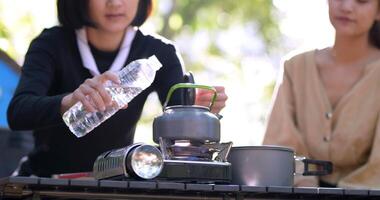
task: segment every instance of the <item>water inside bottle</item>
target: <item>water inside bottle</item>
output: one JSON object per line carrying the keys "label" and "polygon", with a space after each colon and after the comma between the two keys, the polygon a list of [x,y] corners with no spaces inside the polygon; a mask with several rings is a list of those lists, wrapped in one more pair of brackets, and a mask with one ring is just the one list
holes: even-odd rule
{"label": "water inside bottle", "polygon": [[143,90],[148,87],[154,80],[156,71],[162,67],[162,65],[154,55],[146,59],[140,59],[132,62],[118,72],[120,82],[120,85],[106,85],[105,87],[108,92],[114,101],[114,105],[107,106],[105,111],[100,111],[91,113],[86,111],[80,102],[76,104],[63,114],[63,119],[66,124],[77,137],[81,137],[85,135],[111,116],[123,107]]}
{"label": "water inside bottle", "polygon": [[112,98],[114,103],[111,105],[106,107],[106,111],[102,111],[90,112],[86,111],[82,103],[80,102],[76,103],[70,110],[63,115],[63,119],[72,132],[78,137],[81,137],[92,130],[115,113],[121,108],[123,107],[143,90],[141,87],[126,87],[116,86],[108,86],[105,88]]}

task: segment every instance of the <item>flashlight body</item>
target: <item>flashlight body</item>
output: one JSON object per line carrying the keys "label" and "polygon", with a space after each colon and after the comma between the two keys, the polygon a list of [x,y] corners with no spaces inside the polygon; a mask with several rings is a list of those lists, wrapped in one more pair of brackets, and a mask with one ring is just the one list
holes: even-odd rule
{"label": "flashlight body", "polygon": [[135,148],[143,144],[139,143],[136,143],[123,148],[112,150],[105,152],[98,156],[95,162],[94,161],[93,172],[94,178],[99,180],[100,179],[108,179],[127,178],[132,176],[128,173],[127,168],[127,157],[130,152]]}
{"label": "flashlight body", "polygon": [[151,145],[140,143],[136,143],[123,148],[112,150],[105,152],[98,156],[94,163],[93,170],[94,178],[99,180],[100,179],[124,179],[128,178],[145,179],[152,179],[156,177],[161,173],[163,166],[163,157],[161,151],[157,148]]}

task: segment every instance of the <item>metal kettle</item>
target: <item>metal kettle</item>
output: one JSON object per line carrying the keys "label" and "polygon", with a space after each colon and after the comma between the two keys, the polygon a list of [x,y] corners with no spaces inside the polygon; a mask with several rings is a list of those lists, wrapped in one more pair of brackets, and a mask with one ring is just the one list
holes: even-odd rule
{"label": "metal kettle", "polygon": [[[171,87],[168,93],[164,106],[164,111],[162,115],[155,118],[153,122],[153,140],[157,143],[159,143],[159,137],[174,141],[183,140],[200,143],[211,142],[220,142],[220,122],[217,116],[210,111],[217,97],[217,93],[214,87],[189,83],[180,83]],[[214,94],[208,107],[195,105],[183,105],[167,106],[168,103],[174,91],[180,88],[190,88],[194,89],[197,88],[211,90]]]}

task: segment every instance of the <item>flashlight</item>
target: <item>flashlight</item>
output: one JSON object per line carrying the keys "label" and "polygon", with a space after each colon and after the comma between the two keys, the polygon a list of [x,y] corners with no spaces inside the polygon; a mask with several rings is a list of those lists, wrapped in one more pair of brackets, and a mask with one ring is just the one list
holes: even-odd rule
{"label": "flashlight", "polygon": [[105,152],[98,156],[94,163],[93,170],[94,177],[97,179],[114,179],[127,178],[148,179],[152,179],[158,176],[162,170],[164,164],[163,157],[159,149],[154,146],[140,143],[136,143],[123,148],[112,150]]}

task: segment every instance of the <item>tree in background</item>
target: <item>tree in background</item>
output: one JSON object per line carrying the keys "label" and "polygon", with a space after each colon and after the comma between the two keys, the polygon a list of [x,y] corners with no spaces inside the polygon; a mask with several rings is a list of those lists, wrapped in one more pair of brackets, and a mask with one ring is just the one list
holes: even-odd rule
{"label": "tree in background", "polygon": [[9,36],[9,34],[6,28],[2,22],[0,20],[0,38],[8,38]]}
{"label": "tree in background", "polygon": [[[170,39],[174,40],[178,37],[185,34],[195,34],[200,31],[207,31],[210,38],[231,28],[237,25],[245,26],[248,30],[250,29],[259,34],[253,36],[262,40],[265,44],[265,51],[270,53],[273,49],[277,48],[277,43],[280,36],[276,16],[276,10],[271,0],[241,0],[237,1],[233,0],[179,0],[154,0],[157,12],[153,17],[154,25],[158,33]],[[19,52],[20,49],[15,50],[15,42],[11,40],[21,31],[25,34],[25,38],[29,41],[39,33],[43,27],[37,27],[44,22],[36,22],[41,20],[34,16],[32,12],[36,10],[34,6],[27,10],[22,12],[15,12],[18,7],[14,4],[18,4],[25,10],[25,5],[21,6],[19,0],[13,1],[8,0],[0,2],[0,13],[9,9],[16,9],[12,13],[17,23],[4,25],[4,20],[0,21],[0,39],[6,40],[10,40],[8,51],[6,48],[7,53],[13,56],[20,57],[24,52]],[[38,7],[44,10],[54,14],[55,4],[50,0],[40,0]],[[217,48],[215,41],[211,41],[209,49],[209,54],[221,55]],[[48,1],[47,7],[43,7],[44,1]],[[51,19],[55,17],[49,17],[48,24],[51,25]],[[33,13],[41,13],[39,10]]]}
{"label": "tree in background", "polygon": [[[193,33],[203,29],[215,31],[228,29],[235,24],[245,24],[254,28],[258,27],[261,36],[266,43],[268,48],[272,48],[272,45],[276,45],[277,40],[279,36],[279,31],[277,21],[275,15],[276,12],[271,0],[241,0],[237,1],[233,0],[206,0],[183,0],[179,1],[173,0],[167,0],[167,7],[163,13],[162,12],[163,25],[160,33],[168,38],[172,38],[181,33],[181,29],[184,27],[190,28]],[[252,24],[258,25],[254,27]]]}
{"label": "tree in background", "polygon": [[[262,128],[268,100],[273,88],[273,76],[272,69],[273,63],[277,63],[280,35],[277,17],[277,11],[271,0],[155,0],[156,11],[146,25],[151,27],[160,34],[174,41],[177,45],[184,59],[186,69],[193,71],[197,82],[209,84],[223,84],[229,89],[230,103],[223,112],[225,116],[223,120],[225,132],[238,131],[235,120],[239,120],[240,128],[242,133],[248,128],[252,129],[252,124],[256,124],[258,132]],[[45,28],[56,24],[56,14],[55,1],[49,0],[28,1],[16,0],[5,0],[0,2],[0,18],[4,20],[0,22],[0,47],[21,64],[30,41]],[[141,123],[146,124],[146,130],[142,130],[143,134],[151,130],[151,121],[160,109],[155,101],[143,115]],[[15,18],[11,23],[8,18]],[[7,11],[7,17],[3,11]],[[248,91],[243,93],[238,91]]]}
{"label": "tree in background", "polygon": [[22,64],[24,55],[32,39],[38,35],[43,29],[56,24],[56,14],[55,1],[49,0],[26,1],[18,0],[2,0],[0,3],[0,49],[4,50],[9,55],[20,64]]}
{"label": "tree in background", "polygon": [[[228,52],[223,52],[215,38],[229,30],[236,28],[237,26],[244,27],[246,31],[250,31],[256,35],[250,35],[261,42],[264,47],[260,53],[271,53],[277,49],[280,36],[276,15],[276,10],[271,0],[241,0],[237,1],[233,0],[183,0],[179,1],[175,0],[162,0],[157,4],[159,17],[154,19],[158,22],[158,32],[162,35],[170,39],[176,40],[183,35],[194,35],[202,31],[206,31],[210,40],[208,44],[207,55],[228,58]],[[184,57],[188,67],[193,70],[204,70],[196,61],[189,59],[185,50]],[[239,62],[244,55],[239,55],[233,59]],[[239,40],[239,38],[230,38],[233,40]],[[234,64],[239,68],[239,63]]]}

